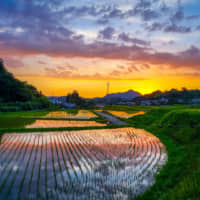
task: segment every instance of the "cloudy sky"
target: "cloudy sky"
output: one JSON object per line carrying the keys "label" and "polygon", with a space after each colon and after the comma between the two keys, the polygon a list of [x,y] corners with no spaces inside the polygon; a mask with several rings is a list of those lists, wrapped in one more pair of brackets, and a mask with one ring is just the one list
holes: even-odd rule
{"label": "cloudy sky", "polygon": [[158,89],[162,90],[185,87],[190,88],[200,88],[200,0],[100,0],[62,0],[0,0],[0,57],[2,57],[8,70],[21,80],[26,81],[34,85],[46,95],[63,95],[75,89],[79,91],[81,95],[86,97],[101,96],[105,95],[106,89],[106,82],[110,80],[111,86],[111,92],[122,91],[133,89],[143,93],[148,93]]}

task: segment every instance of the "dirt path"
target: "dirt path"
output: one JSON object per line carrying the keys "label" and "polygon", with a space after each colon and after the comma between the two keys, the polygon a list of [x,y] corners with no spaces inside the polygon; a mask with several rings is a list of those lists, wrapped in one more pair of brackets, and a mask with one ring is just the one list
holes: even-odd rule
{"label": "dirt path", "polygon": [[127,123],[121,120],[120,120],[117,118],[109,114],[99,111],[96,112],[101,115],[106,118],[108,118],[106,119],[112,123],[112,124],[119,125],[127,125]]}

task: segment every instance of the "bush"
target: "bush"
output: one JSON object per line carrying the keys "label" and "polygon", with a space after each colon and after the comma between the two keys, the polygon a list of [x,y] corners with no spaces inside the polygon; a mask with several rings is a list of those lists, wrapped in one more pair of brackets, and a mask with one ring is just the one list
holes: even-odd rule
{"label": "bush", "polygon": [[52,105],[51,104],[46,97],[39,98],[38,101],[33,102],[31,101],[26,102],[6,103],[1,103],[0,106],[0,112],[8,112],[23,111],[23,110],[25,111],[41,109],[50,108]]}
{"label": "bush", "polygon": [[22,109],[20,107],[16,106],[0,106],[0,112],[14,112],[19,111]]}

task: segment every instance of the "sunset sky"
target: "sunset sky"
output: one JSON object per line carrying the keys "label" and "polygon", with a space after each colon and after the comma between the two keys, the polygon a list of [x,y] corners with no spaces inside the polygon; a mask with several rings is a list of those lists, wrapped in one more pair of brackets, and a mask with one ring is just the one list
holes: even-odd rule
{"label": "sunset sky", "polygon": [[194,0],[77,0],[0,0],[0,55],[4,60],[7,69],[11,72],[18,78],[34,85],[46,95],[50,96],[54,95],[65,95],[75,89],[84,97],[104,96],[106,92],[106,82],[110,81],[110,92],[126,91],[132,89],[142,93],[142,94],[149,93],[155,90],[165,90],[173,88],[179,89],[183,87],[191,89],[200,88],[200,0]]}

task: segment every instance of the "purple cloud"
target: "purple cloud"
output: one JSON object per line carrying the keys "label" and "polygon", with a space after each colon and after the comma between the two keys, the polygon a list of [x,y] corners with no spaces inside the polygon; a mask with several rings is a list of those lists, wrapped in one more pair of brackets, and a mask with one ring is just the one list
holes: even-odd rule
{"label": "purple cloud", "polygon": [[171,33],[169,32],[178,33],[182,33],[180,34],[184,33],[182,34],[186,33],[190,33],[192,31],[190,27],[184,26],[180,26],[173,23],[174,24],[165,23],[161,24],[161,23],[156,22],[154,23],[146,26],[146,30],[151,31],[149,32],[156,31],[164,31],[166,33]]}
{"label": "purple cloud", "polygon": [[113,37],[114,32],[115,34],[115,29],[111,27],[106,27],[106,28],[102,30],[99,32],[99,36],[97,37],[104,39],[112,39]]}
{"label": "purple cloud", "polygon": [[140,45],[145,45],[143,46],[148,45],[146,46],[150,45],[150,42],[136,38],[131,37],[127,34],[123,32],[124,33],[122,33],[118,35],[118,39],[122,41],[131,43],[137,45],[137,44]]}
{"label": "purple cloud", "polygon": [[181,5],[181,1],[179,0],[178,0],[177,5],[178,3],[177,8],[176,12],[171,16],[171,20],[173,24],[174,23],[182,21],[184,18],[184,14],[183,9]]}
{"label": "purple cloud", "polygon": [[158,22],[154,22],[154,23],[146,27],[147,30],[152,31],[161,31],[165,25],[166,24],[162,24]]}
{"label": "purple cloud", "polygon": [[172,25],[167,25],[164,29],[165,32],[169,32],[182,33],[187,33],[191,32],[191,28],[189,27],[182,26],[178,26],[175,24],[170,24]]}
{"label": "purple cloud", "polygon": [[[116,6],[111,5],[89,6],[68,6],[67,1],[63,2],[58,0],[49,1],[43,0],[37,0],[21,1],[17,2],[12,0],[2,0],[0,3],[0,28],[0,54],[3,56],[27,56],[44,54],[54,57],[78,57],[91,58],[122,59],[132,61],[140,61],[149,64],[165,64],[177,67],[187,67],[196,68],[200,66],[199,55],[199,48],[193,46],[189,49],[175,54],[175,53],[164,52],[160,53],[148,46],[150,42],[138,38],[132,37],[126,33],[119,33],[111,27],[102,27],[100,34],[103,39],[112,39],[114,34],[119,35],[120,43],[111,41],[108,42],[95,40],[86,43],[87,39],[83,35],[79,34],[71,27],[73,20],[76,20],[82,16],[94,16],[92,23],[98,20],[104,19],[104,23],[108,23],[112,19],[126,19],[130,17],[136,17],[144,20],[148,25],[149,31],[156,31],[160,30],[166,33],[188,33],[192,31],[191,26],[180,25],[178,22],[185,19],[182,7],[176,9],[175,13],[171,11],[171,7],[168,7],[164,4],[156,10],[153,10],[153,5],[156,5],[161,1],[157,0],[152,1],[146,0],[137,1],[135,6],[127,10],[124,10]],[[170,23],[165,21],[161,21],[159,17],[166,15],[168,21],[172,16],[175,17],[174,23]],[[69,66],[65,71],[72,71]],[[193,51],[192,55],[188,52]]]}

